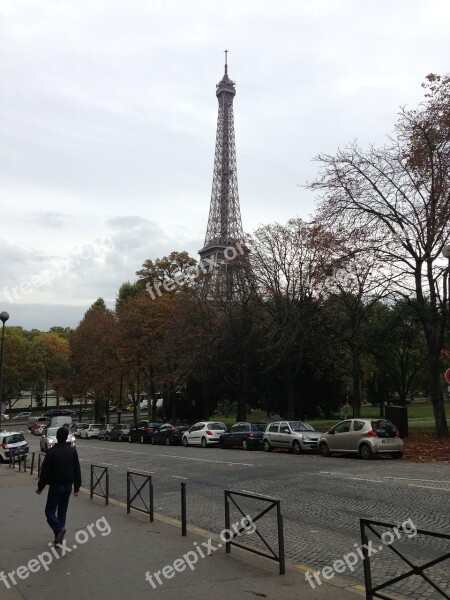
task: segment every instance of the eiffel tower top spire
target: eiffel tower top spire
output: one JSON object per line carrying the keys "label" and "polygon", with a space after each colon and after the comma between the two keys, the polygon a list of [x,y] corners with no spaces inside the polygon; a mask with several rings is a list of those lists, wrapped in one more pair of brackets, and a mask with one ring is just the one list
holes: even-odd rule
{"label": "eiffel tower top spire", "polygon": [[216,94],[218,101],[218,115],[212,190],[209,216],[204,246],[199,252],[201,258],[219,257],[227,246],[243,241],[243,235],[238,190],[234,126],[233,100],[236,93],[235,82],[230,79],[228,75],[227,51],[226,49],[224,74],[221,80],[216,86]]}

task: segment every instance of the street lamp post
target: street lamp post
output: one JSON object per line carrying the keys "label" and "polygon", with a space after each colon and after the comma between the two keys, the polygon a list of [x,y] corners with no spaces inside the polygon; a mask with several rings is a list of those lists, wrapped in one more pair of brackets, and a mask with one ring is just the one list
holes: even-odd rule
{"label": "street lamp post", "polygon": [[0,312],[0,319],[2,322],[2,334],[1,338],[0,361],[0,431],[2,428],[2,421],[3,399],[3,369],[4,347],[4,339],[5,323],[9,318],[9,314],[6,312]]}

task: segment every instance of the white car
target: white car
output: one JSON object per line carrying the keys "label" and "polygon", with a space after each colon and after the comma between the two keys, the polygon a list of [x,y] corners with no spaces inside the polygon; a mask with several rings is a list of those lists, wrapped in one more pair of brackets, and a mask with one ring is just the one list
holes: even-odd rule
{"label": "white car", "polygon": [[77,423],[74,428],[72,425],[71,431],[75,436],[76,437],[80,437],[81,435],[81,431],[89,427],[89,424],[85,423]]}
{"label": "white car", "polygon": [[9,415],[5,413],[1,415],[1,419],[2,421],[5,420],[9,420]]}
{"label": "white car", "polygon": [[12,418],[14,419],[12,420],[23,420],[27,419],[32,415],[31,411],[23,411],[25,412],[21,412]]}
{"label": "white car", "polygon": [[48,424],[42,423],[40,424],[38,424],[38,425],[34,431],[34,435],[38,435],[39,436],[43,435],[43,434],[48,426]]}
{"label": "white car", "polygon": [[[40,447],[41,451],[46,452],[50,448],[57,444],[57,440],[56,433],[60,427],[47,427],[40,439]],[[71,446],[75,446],[76,437],[73,434],[69,433],[67,440],[67,444],[70,444]]]}
{"label": "white car", "polygon": [[0,462],[5,462],[9,461],[13,453],[23,454],[27,454],[29,450],[28,444],[21,432],[11,431],[0,431]]}
{"label": "white car", "polygon": [[187,431],[183,435],[182,442],[185,447],[192,445],[200,445],[205,448],[210,445],[219,445],[220,435],[227,431],[227,428],[225,424],[221,422],[214,422],[202,421],[204,422],[199,422],[194,425]]}
{"label": "white car", "polygon": [[80,438],[83,438],[88,439],[93,437],[97,437],[98,439],[98,434],[100,430],[104,426],[101,424],[95,424],[91,423],[87,425],[89,426],[80,430]]}

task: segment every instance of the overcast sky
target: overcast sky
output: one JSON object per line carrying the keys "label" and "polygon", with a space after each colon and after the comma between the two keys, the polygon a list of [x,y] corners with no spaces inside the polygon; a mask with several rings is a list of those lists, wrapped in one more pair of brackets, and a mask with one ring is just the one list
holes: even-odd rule
{"label": "overcast sky", "polygon": [[446,0],[225,0],[129,0],[0,0],[0,184],[1,212],[0,309],[10,312],[9,324],[45,330],[52,325],[76,326],[89,305],[101,295],[111,307],[122,282],[132,280],[145,259],[155,259],[175,250],[188,250],[195,258],[204,241],[211,191],[217,112],[215,85],[223,76],[224,50],[229,49],[229,75],[236,83],[234,106],[240,203],[244,229],[250,232],[261,224],[309,216],[314,210],[314,194],[298,186],[315,177],[318,166],[311,160],[318,152],[333,152],[355,138],[365,147],[372,142],[381,144],[392,130],[400,105],[414,107],[424,98],[421,84],[428,72],[448,73],[450,52],[450,3]]}

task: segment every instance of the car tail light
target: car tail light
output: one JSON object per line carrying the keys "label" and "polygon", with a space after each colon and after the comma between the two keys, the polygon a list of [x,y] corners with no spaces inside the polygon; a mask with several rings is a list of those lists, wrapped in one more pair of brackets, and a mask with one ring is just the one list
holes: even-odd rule
{"label": "car tail light", "polygon": [[213,432],[209,430],[205,430],[205,434],[208,435],[213,435]]}
{"label": "car tail light", "polygon": [[146,428],[147,431],[151,433],[152,431],[153,433],[154,427],[150,427],[150,426]]}
{"label": "car tail light", "polygon": [[373,437],[377,437],[377,433],[373,430],[369,430],[367,433],[368,436]]}
{"label": "car tail light", "polygon": [[8,450],[8,446],[4,441],[1,445],[4,450]]}
{"label": "car tail light", "polygon": [[172,434],[178,433],[181,431],[178,429],[174,429],[169,432]]}
{"label": "car tail light", "polygon": [[400,437],[400,432],[397,430],[396,429],[395,435],[396,437]]}
{"label": "car tail light", "polygon": [[249,432],[248,435],[248,437],[254,437],[254,433],[253,432]]}

